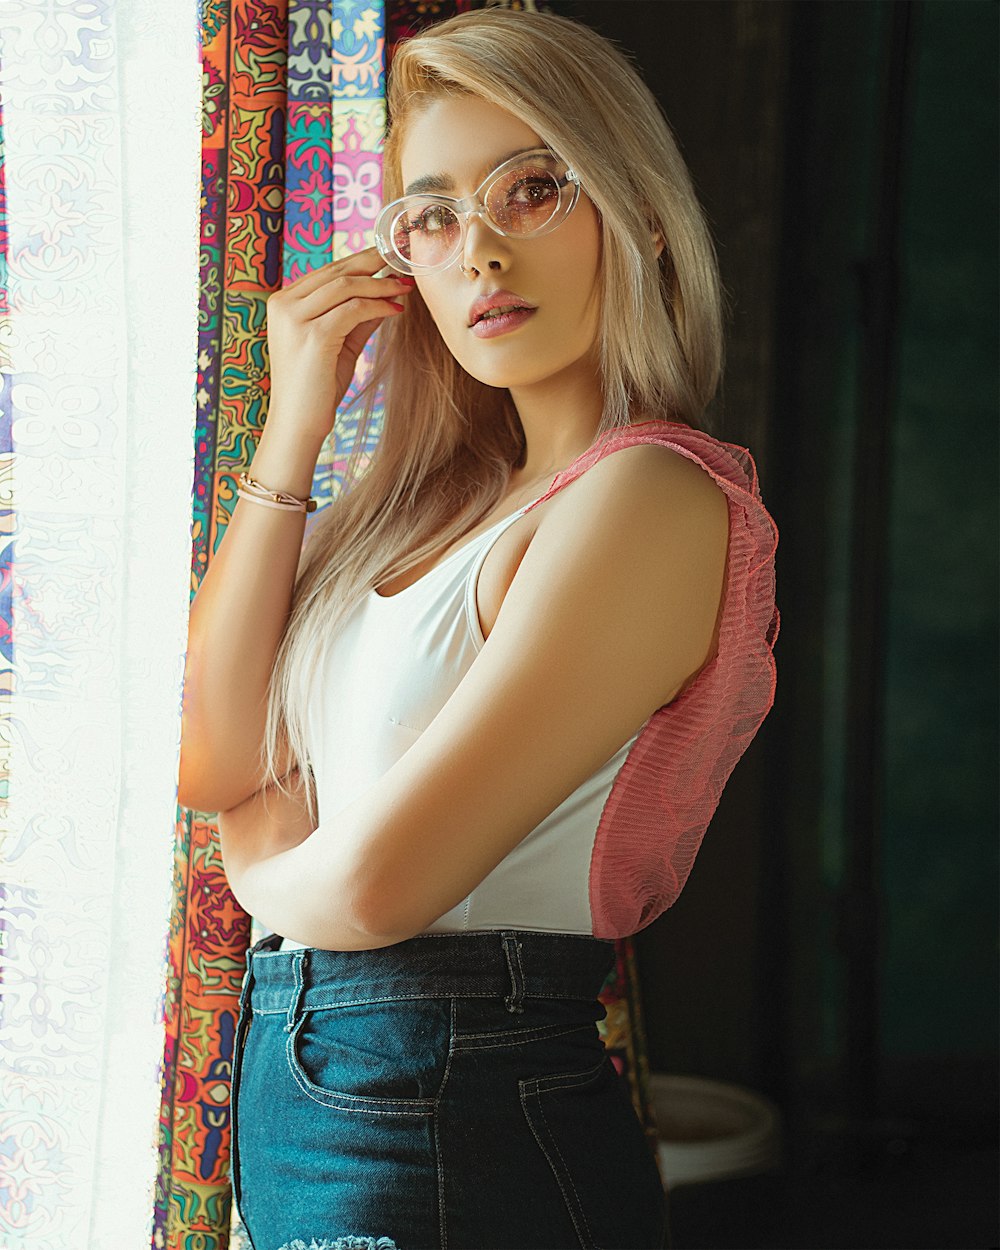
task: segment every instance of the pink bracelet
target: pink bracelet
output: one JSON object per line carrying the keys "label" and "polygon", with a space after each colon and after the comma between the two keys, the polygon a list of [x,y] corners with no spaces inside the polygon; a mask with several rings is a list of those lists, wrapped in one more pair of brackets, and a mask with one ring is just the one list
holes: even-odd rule
{"label": "pink bracelet", "polygon": [[244,471],[239,475],[237,495],[259,504],[276,509],[310,513],[317,509],[317,500],[311,496],[306,499],[300,499],[286,492],[274,491],[253,479]]}

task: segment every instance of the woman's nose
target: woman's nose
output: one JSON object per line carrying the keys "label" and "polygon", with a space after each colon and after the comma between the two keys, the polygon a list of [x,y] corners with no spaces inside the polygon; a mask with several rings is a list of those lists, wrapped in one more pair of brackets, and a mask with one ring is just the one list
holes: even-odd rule
{"label": "woman's nose", "polygon": [[462,261],[463,266],[467,269],[471,267],[483,273],[487,268],[502,269],[509,261],[510,253],[507,239],[491,227],[485,219],[485,210],[481,208],[471,212],[467,219]]}

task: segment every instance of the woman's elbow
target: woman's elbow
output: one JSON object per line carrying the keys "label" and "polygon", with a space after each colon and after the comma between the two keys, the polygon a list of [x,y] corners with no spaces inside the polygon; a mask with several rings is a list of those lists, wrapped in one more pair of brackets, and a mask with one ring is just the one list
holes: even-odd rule
{"label": "woman's elbow", "polygon": [[210,766],[206,766],[204,756],[192,749],[186,750],[182,742],[178,773],[177,804],[188,809],[208,814],[216,814],[239,806],[255,794],[261,783],[252,772],[241,772],[231,767],[221,769],[214,760]]}

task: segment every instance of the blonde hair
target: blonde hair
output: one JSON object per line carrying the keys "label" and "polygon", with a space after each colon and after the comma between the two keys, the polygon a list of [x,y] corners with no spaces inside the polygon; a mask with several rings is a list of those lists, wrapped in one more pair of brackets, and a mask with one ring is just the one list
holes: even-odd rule
{"label": "blonde hair", "polygon": [[[602,232],[600,362],[604,409],[596,437],[640,419],[663,418],[692,424],[700,420],[718,385],[722,364],[722,304],[716,254],[689,175],[660,107],[625,55],[615,45],[580,23],[555,15],[491,8],[459,15],[427,28],[396,47],[386,96],[390,124],[383,152],[383,200],[401,196],[400,154],[408,119],[437,96],[458,93],[483,97],[523,121],[579,173],[583,188],[600,214]],[[327,640],[363,595],[456,542],[490,513],[504,496],[512,469],[524,466],[525,438],[509,392],[483,384],[464,371],[446,346],[415,288],[404,316],[384,321],[374,335],[373,370],[358,399],[364,401],[341,492],[313,525],[298,565],[290,615],[272,670],[261,760],[262,784],[281,788],[279,750],[287,750],[289,768],[300,770],[314,824],[318,819],[306,737],[305,704]],[[363,452],[380,389],[384,404],[381,434],[369,464]],[[658,230],[666,243],[657,261],[652,234]]]}

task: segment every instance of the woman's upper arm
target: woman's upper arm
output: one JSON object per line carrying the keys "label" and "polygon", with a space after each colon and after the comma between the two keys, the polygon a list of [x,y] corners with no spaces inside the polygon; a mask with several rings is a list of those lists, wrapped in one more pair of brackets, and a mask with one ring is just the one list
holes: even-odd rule
{"label": "woman's upper arm", "polygon": [[[261,707],[242,721],[233,721],[227,725],[225,737],[208,742],[198,739],[194,726],[185,722],[182,732],[178,785],[178,802],[187,808],[209,813],[232,809],[253,796],[263,782],[258,757],[266,723],[265,709]],[[276,772],[279,778],[286,778],[296,765],[283,729],[279,727],[275,758]]]}
{"label": "woman's upper arm", "polygon": [[539,823],[618,750],[710,657],[724,579],[729,529],[727,498],[702,468],[669,449],[642,444],[610,454],[580,477],[542,520],[513,578],[489,638],[447,703],[408,751],[367,795],[342,832],[355,838],[355,889],[365,926],[373,933],[416,934],[458,903]]}

